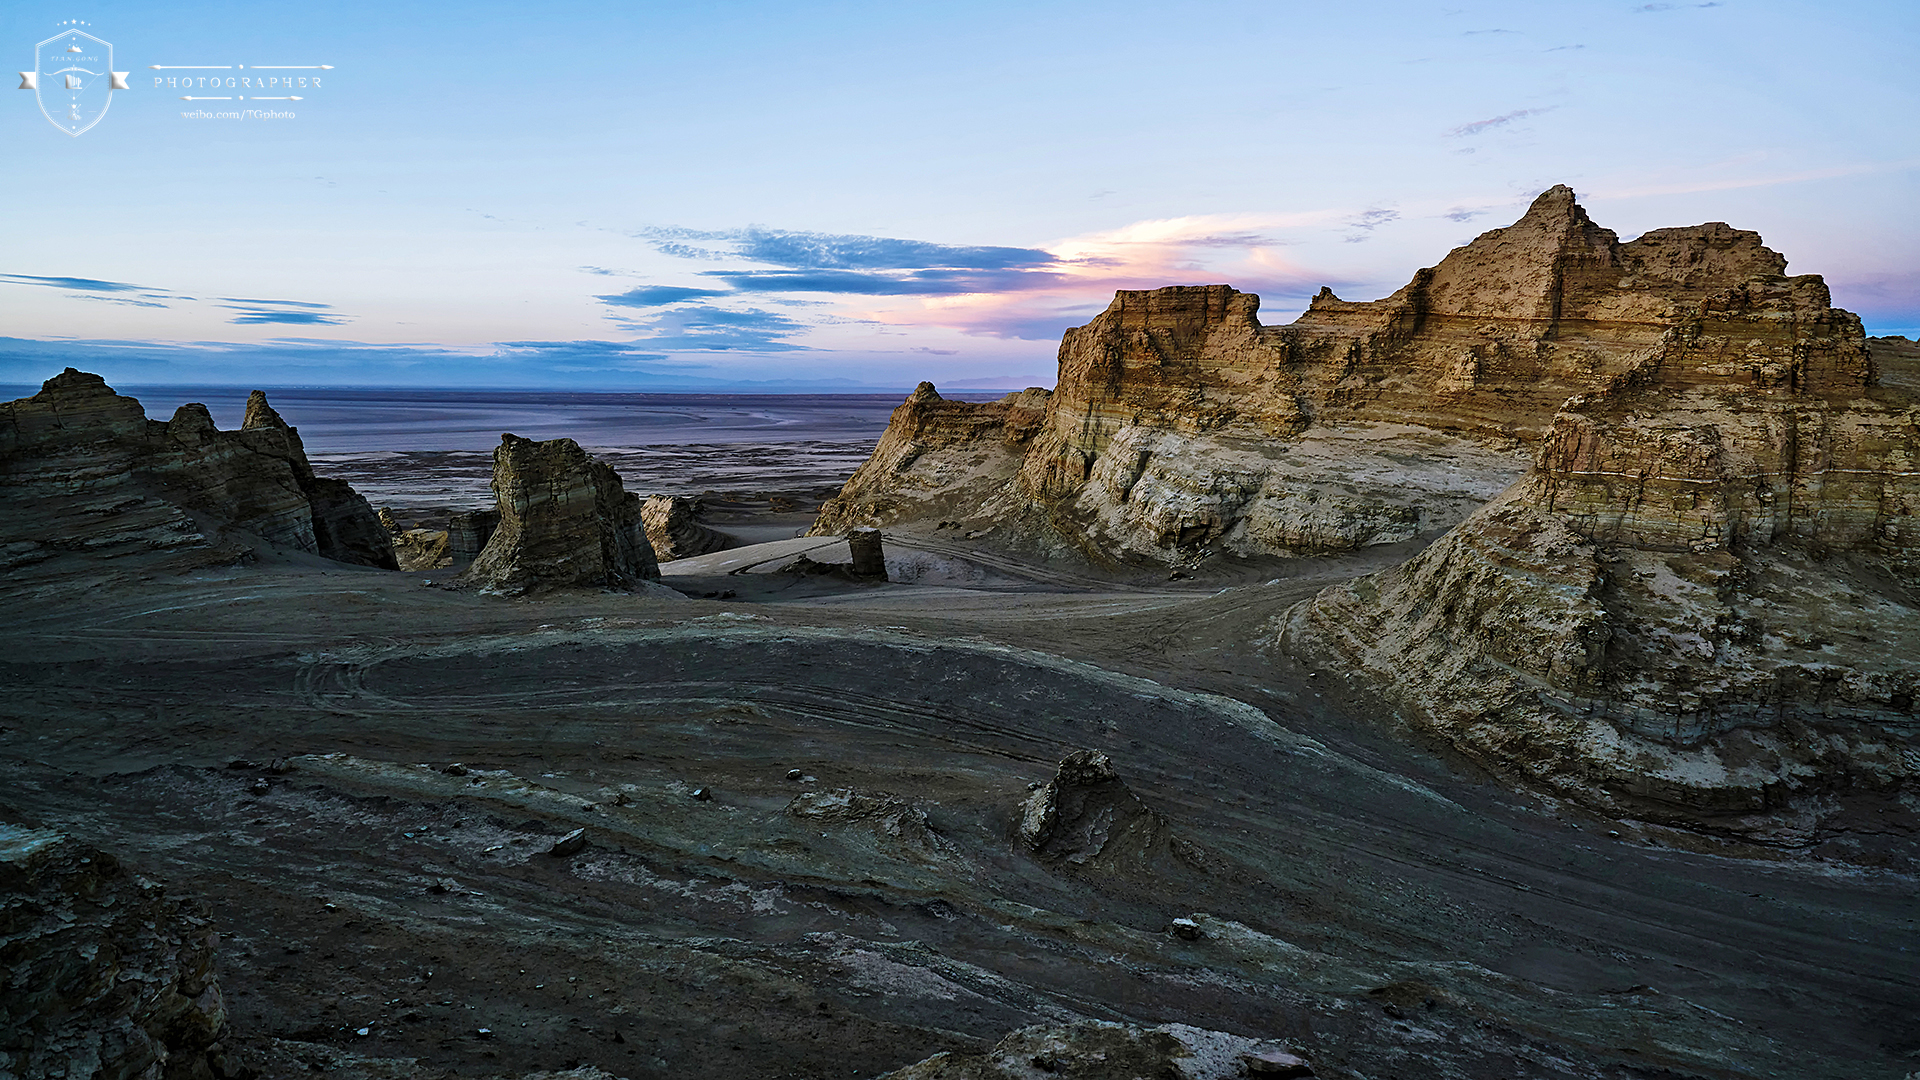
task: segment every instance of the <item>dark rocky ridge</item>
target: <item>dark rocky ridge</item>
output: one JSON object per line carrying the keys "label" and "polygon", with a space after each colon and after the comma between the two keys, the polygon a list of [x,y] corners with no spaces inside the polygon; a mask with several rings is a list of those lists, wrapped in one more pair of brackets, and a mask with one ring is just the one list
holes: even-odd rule
{"label": "dark rocky ridge", "polygon": [[[149,421],[137,400],[115,394],[101,377],[68,368],[31,397],[0,405],[0,484],[20,496],[107,499],[108,513],[124,513],[142,505],[142,497],[205,514],[216,523],[253,534],[270,542],[344,562],[395,570],[396,565],[387,536],[371,507],[345,483],[314,476],[296,431],[276,414],[260,391],[252,393],[241,430],[218,431],[204,405],[183,405],[169,422]],[[122,499],[122,511],[111,510],[113,498]],[[172,529],[184,537],[192,527]]]}

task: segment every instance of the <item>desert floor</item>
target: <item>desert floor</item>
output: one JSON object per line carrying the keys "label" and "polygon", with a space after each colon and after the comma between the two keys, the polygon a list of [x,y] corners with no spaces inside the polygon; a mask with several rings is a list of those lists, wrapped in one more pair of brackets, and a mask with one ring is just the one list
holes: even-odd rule
{"label": "desert floor", "polygon": [[[10,569],[0,590],[0,802],[20,816],[71,831],[214,909],[235,1052],[269,1074],[492,1076],[594,1063],[624,1077],[868,1077],[947,1049],[978,1048],[1023,1025],[1079,1017],[1177,1023],[1290,1040],[1328,1077],[1883,1077],[1920,1069],[1920,937],[1910,838],[1876,836],[1870,816],[1811,850],[1769,850],[1587,813],[1512,787],[1408,732],[1337,670],[1310,670],[1260,647],[1266,621],[1327,583],[1406,557],[1388,549],[1357,559],[1213,565],[1184,580],[1032,563],[937,530],[888,532],[896,583],[778,573],[793,555],[845,560],[845,542],[792,538],[809,517],[720,499],[709,522],[757,545],[666,565],[664,585],[636,595],[584,591],[516,602],[451,588],[449,572],[380,573],[266,549],[243,566],[197,565],[192,553],[67,553]],[[1150,841],[1077,864],[1036,861],[1013,841],[1020,804],[1070,750],[1100,749],[1165,825]],[[13,504],[5,531],[30,535],[43,508]],[[584,826],[590,846],[567,858],[547,853],[556,838]],[[1197,941],[1166,932],[1178,915],[1201,924]]]}

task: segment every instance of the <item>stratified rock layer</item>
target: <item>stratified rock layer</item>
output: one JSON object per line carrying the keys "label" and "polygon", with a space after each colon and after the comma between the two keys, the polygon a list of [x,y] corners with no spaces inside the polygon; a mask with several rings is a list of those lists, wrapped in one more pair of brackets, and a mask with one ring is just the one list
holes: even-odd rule
{"label": "stratified rock layer", "polygon": [[1819,278],[1766,275],[1707,296],[1632,370],[1602,389],[1572,397],[1554,418],[1528,476],[1406,565],[1329,589],[1278,620],[1278,637],[1292,651],[1364,669],[1420,723],[1491,763],[1607,806],[1788,840],[1812,835],[1833,809],[1830,796],[1911,793],[1920,762],[1914,702],[1920,691],[1920,404],[1903,351],[1867,342],[1854,315],[1831,308]]}
{"label": "stratified rock layer", "polygon": [[226,1024],[226,1009],[212,969],[215,935],[206,911],[171,900],[160,886],[122,868],[113,857],[53,831],[0,823],[0,1074],[18,1077],[97,1077],[106,1080],[154,1080],[210,1076],[207,1058]]}
{"label": "stratified rock layer", "polygon": [[[1544,192],[1515,225],[1485,233],[1383,300],[1353,304],[1324,289],[1300,318],[1284,328],[1259,325],[1258,298],[1221,284],[1118,293],[1108,311],[1063,337],[1053,395],[1026,392],[1040,418],[1008,426],[1006,401],[982,407],[943,401],[925,384],[896,415],[874,456],[823,511],[818,532],[917,518],[974,517],[1015,523],[1028,535],[1070,544],[1094,559],[1134,556],[1177,558],[1207,550],[1249,555],[1338,551],[1431,535],[1458,522],[1525,470],[1526,451],[1542,441],[1564,399],[1629,379],[1669,348],[1668,333],[1744,288],[1794,293],[1818,280],[1781,278],[1786,261],[1751,233],[1719,224],[1653,231],[1627,244],[1591,221],[1564,186]],[[1798,301],[1769,295],[1754,304]]]}
{"label": "stratified rock layer", "polygon": [[137,400],[115,394],[101,377],[70,368],[46,382],[38,394],[0,406],[0,486],[26,496],[125,496],[129,511],[143,494],[207,515],[213,520],[278,544],[345,562],[391,569],[396,567],[387,536],[371,507],[343,481],[314,477],[297,432],[276,414],[261,391],[252,392],[241,431],[218,431],[204,404],[182,405],[169,422],[149,421]]}
{"label": "stratified rock layer", "polygon": [[500,516],[497,528],[462,580],[507,596],[571,585],[628,588],[643,580],[657,580],[660,572],[643,524],[641,498],[626,491],[613,468],[588,456],[571,438],[538,442],[505,433],[495,452],[492,484]]}

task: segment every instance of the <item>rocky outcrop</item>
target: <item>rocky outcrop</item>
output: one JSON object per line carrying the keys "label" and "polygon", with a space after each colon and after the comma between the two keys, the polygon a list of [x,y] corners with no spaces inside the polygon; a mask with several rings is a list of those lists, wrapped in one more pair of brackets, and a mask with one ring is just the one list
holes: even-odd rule
{"label": "rocky outcrop", "polygon": [[1043,422],[1051,395],[1045,389],[1031,388],[985,404],[942,399],[931,382],[923,382],[893,414],[875,450],[837,496],[823,505],[811,535],[840,535],[855,525],[878,524],[904,517],[974,517],[1005,488],[1008,478],[1017,472],[1032,439]]}
{"label": "rocky outcrop", "polygon": [[658,560],[668,561],[706,554],[735,546],[733,538],[703,525],[697,519],[701,506],[699,499],[685,496],[653,495],[643,500],[642,517],[648,539]]}
{"label": "rocky outcrop", "polygon": [[1143,869],[1171,851],[1171,835],[1164,821],[1137,798],[1119,776],[1107,754],[1084,750],[1068,754],[1060,763],[1054,777],[1034,791],[1022,805],[1016,829],[1020,846],[1044,862],[1091,869]]}
{"label": "rocky outcrop", "polygon": [[1243,1077],[1309,1077],[1314,1074],[1308,1062],[1283,1044],[1178,1024],[1147,1026],[1090,1020],[1064,1024],[1038,1025],[1012,1032],[989,1050],[976,1054],[945,1052],[885,1075],[881,1080],[1109,1080],[1137,1077],[1170,1080],[1232,1080]]}
{"label": "rocky outcrop", "polygon": [[212,1076],[227,1018],[222,995],[212,971],[215,935],[205,908],[172,900],[161,886],[123,868],[115,858],[54,831],[0,822],[0,1074],[18,1077],[98,1077],[104,1080],[171,1080]]}
{"label": "rocky outcrop", "polygon": [[498,503],[499,525],[462,580],[496,594],[517,595],[570,585],[627,588],[659,577],[658,566],[644,529],[640,497],[626,491],[613,468],[588,456],[571,438],[538,442],[506,433],[495,451],[492,487]]}
{"label": "rocky outcrop", "polygon": [[314,477],[297,432],[277,415],[259,390],[252,393],[241,430],[220,432],[203,404],[182,405],[168,422],[149,421],[137,400],[114,393],[101,377],[70,368],[46,382],[39,394],[0,406],[0,487],[25,495],[149,495],[278,544],[345,562],[392,569],[396,566],[384,532],[370,506],[344,482]]}
{"label": "rocky outcrop", "polygon": [[449,515],[449,551],[454,564],[459,565],[469,564],[475,560],[491,539],[499,524],[500,515],[498,510],[476,510],[472,511],[455,511]]}
{"label": "rocky outcrop", "polygon": [[[1719,224],[1653,231],[1627,243],[1593,223],[1564,186],[1543,193],[1516,224],[1478,237],[1383,300],[1355,304],[1323,290],[1298,321],[1265,328],[1257,320],[1258,298],[1221,284],[1118,293],[1108,311],[1062,338],[1057,388],[1010,448],[988,407],[940,402],[925,385],[898,412],[874,456],[824,510],[817,532],[906,520],[974,517],[1012,523],[1029,537],[1076,547],[1093,559],[1146,556],[1170,560],[1213,551],[1244,555],[1339,551],[1439,534],[1520,476],[1566,398],[1634,379],[1669,349],[1668,336],[1740,288],[1786,289],[1785,260],[1751,233]],[[1794,303],[1786,297],[1754,297],[1752,304]]]}
{"label": "rocky outcrop", "polygon": [[[1572,796],[1621,809],[1782,839],[1809,836],[1832,807],[1829,796],[1910,791],[1920,764],[1913,703],[1920,692],[1920,468],[1920,399],[1893,344],[1869,346],[1854,315],[1832,308],[1820,278],[1759,274],[1713,293],[1715,246],[1706,246],[1699,275],[1685,276],[1669,256],[1657,264],[1692,300],[1630,371],[1563,403],[1538,446],[1532,471],[1499,499],[1404,566],[1330,589],[1291,610],[1275,629],[1285,648],[1366,671],[1421,724],[1500,768],[1516,769]],[[1715,236],[1750,265],[1752,244],[1723,228]],[[1670,256],[1673,241],[1651,233],[1655,250]],[[1880,379],[1883,355],[1896,377]]]}

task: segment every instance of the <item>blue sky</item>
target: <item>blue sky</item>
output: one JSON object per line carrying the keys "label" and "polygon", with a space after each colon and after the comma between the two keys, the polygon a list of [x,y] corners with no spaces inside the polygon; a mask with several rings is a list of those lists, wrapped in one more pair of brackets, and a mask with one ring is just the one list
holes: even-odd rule
{"label": "blue sky", "polygon": [[[327,4],[264,10],[235,3],[20,3],[0,12],[0,44],[30,68],[35,44],[80,18],[132,76],[97,126],[73,138],[46,122],[28,90],[1,99],[0,382],[38,382],[69,362],[123,382],[544,386],[667,389],[719,386],[866,387],[1051,385],[1059,331],[1100,311],[1115,289],[1223,281],[1261,294],[1264,322],[1287,322],[1322,284],[1350,299],[1376,299],[1478,232],[1510,222],[1547,185],[1569,183],[1599,222],[1622,233],[1715,220],[1757,230],[1801,272],[1821,273],[1873,332],[1920,334],[1920,150],[1910,132],[1920,109],[1920,4],[1902,3],[1135,3]],[[186,102],[152,65],[332,65],[298,103]],[[281,119],[188,118],[182,112],[253,107],[294,113]]]}

